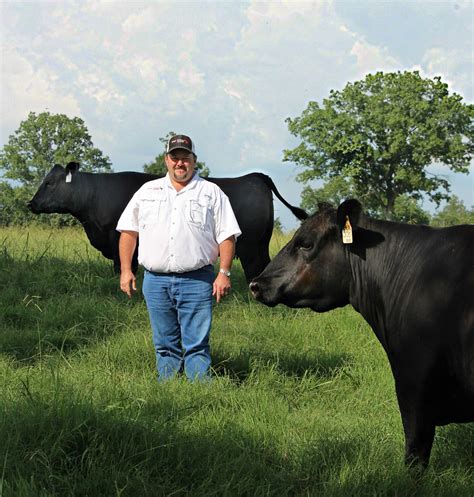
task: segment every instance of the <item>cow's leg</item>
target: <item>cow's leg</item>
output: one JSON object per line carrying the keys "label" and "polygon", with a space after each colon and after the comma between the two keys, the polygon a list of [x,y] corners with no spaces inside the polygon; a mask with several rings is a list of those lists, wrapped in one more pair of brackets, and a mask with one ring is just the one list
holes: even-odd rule
{"label": "cow's leg", "polygon": [[114,271],[115,274],[120,274],[120,262],[119,258],[118,260],[114,257],[113,263]]}
{"label": "cow's leg", "polygon": [[112,249],[112,253],[113,265],[115,274],[120,274],[120,267],[119,246],[120,232],[114,230],[110,230],[108,234],[109,238],[109,242]]}
{"label": "cow's leg", "polygon": [[[121,266],[119,252],[119,245],[120,233],[116,231],[111,234],[111,244],[113,248],[113,259],[114,271],[116,274],[120,274]],[[138,245],[133,255],[132,260],[132,273],[136,274],[138,267]]]}
{"label": "cow's leg", "polygon": [[412,385],[401,385],[396,381],[397,395],[405,436],[405,462],[407,466],[417,468],[424,468],[428,465],[435,434],[435,424],[429,413],[429,403],[423,394]]}
{"label": "cow's leg", "polygon": [[137,246],[134,252],[132,259],[132,271],[135,275],[138,269],[138,246]]}
{"label": "cow's leg", "polygon": [[246,277],[247,283],[250,283],[252,279],[259,275],[268,264],[269,264],[270,260],[268,245],[263,243],[254,244],[248,243],[246,240],[245,244],[238,245],[236,253],[240,260]]}
{"label": "cow's leg", "polygon": [[424,468],[428,465],[435,434],[435,424],[422,419],[410,419],[410,417],[402,414],[402,418],[405,432],[405,462],[407,466],[414,467],[420,466]]}

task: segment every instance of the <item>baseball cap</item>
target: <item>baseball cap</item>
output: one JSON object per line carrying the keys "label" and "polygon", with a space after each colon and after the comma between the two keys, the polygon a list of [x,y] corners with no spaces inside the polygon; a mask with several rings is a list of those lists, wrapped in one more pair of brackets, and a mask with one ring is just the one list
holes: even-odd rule
{"label": "baseball cap", "polygon": [[183,149],[193,153],[195,156],[196,154],[194,144],[190,137],[183,135],[175,135],[170,138],[167,143],[166,150],[166,155],[172,151],[178,149]]}

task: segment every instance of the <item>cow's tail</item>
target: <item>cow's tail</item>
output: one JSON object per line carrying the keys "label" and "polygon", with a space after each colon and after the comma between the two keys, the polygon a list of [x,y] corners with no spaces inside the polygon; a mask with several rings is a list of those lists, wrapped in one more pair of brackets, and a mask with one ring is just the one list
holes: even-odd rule
{"label": "cow's tail", "polygon": [[309,216],[306,211],[298,207],[296,207],[287,202],[281,195],[277,189],[272,179],[268,176],[262,173],[258,173],[276,196],[285,206],[289,208],[294,215],[300,220],[305,220]]}

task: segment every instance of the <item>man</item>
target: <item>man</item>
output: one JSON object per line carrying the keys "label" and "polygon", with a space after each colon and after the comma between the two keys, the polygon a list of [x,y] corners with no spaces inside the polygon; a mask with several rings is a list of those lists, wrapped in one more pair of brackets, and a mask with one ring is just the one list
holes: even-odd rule
{"label": "man", "polygon": [[[235,249],[235,238],[241,234],[228,198],[216,185],[203,179],[195,172],[196,156],[194,144],[187,135],[175,135],[168,140],[165,153],[165,163],[168,171],[165,177],[145,183],[134,195],[119,219],[117,230],[121,232],[119,247],[121,266],[120,289],[130,297],[136,286],[135,277],[131,270],[132,257],[139,236],[139,263],[145,267],[143,291],[150,318],[157,361],[158,380],[172,379],[184,366],[184,372],[190,380],[205,380],[210,377],[210,357],[209,338],[212,315],[212,296],[216,297],[217,303],[231,291],[230,271]],[[214,280],[213,263],[220,257],[220,270]]]}

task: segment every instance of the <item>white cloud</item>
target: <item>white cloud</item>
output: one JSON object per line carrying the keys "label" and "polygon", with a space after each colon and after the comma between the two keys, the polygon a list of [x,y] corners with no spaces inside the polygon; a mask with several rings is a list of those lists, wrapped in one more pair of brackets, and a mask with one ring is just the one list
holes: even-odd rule
{"label": "white cloud", "polygon": [[6,141],[8,135],[18,128],[22,120],[26,119],[29,112],[39,113],[47,110],[53,113],[61,113],[71,116],[81,116],[79,103],[72,95],[62,91],[58,83],[57,75],[44,68],[35,69],[28,59],[19,54],[15,49],[6,47],[2,52],[1,63],[2,82],[1,91],[1,105],[2,123],[1,138]]}
{"label": "white cloud", "polygon": [[95,100],[99,104],[109,104],[114,101],[119,105],[123,103],[125,99],[125,97],[117,88],[113,81],[103,72],[98,70],[94,73],[78,74],[77,83],[79,87],[79,91],[85,95]]}
{"label": "white cloud", "polygon": [[154,27],[156,21],[156,17],[153,7],[148,8],[141,11],[134,13],[128,16],[122,24],[122,29],[126,34],[130,35],[147,30]]}
{"label": "white cloud", "polygon": [[[427,50],[422,59],[423,64],[429,77],[441,76],[443,81],[448,84],[451,89],[466,96],[466,100],[472,100],[473,92],[472,52],[468,50],[448,49],[436,47]],[[466,71],[466,67],[472,69]]]}
{"label": "white cloud", "polygon": [[356,79],[364,77],[367,73],[378,71],[393,71],[400,67],[400,63],[397,59],[390,55],[387,48],[374,46],[362,40],[356,40],[350,51],[350,54],[356,57],[356,63],[358,72]]}

